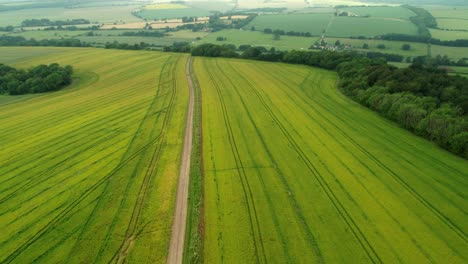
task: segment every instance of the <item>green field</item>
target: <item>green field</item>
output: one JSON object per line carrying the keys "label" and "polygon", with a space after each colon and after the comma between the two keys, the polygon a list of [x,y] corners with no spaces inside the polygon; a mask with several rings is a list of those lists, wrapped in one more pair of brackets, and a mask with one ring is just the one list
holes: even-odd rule
{"label": "green field", "polygon": [[[451,40],[464,39],[468,39],[468,31],[450,31],[435,29],[430,29],[431,34],[433,38],[444,40]],[[467,22],[467,27],[465,28],[468,28],[468,24]]]}
{"label": "green field", "polygon": [[48,31],[40,30],[36,30],[32,31],[28,31],[4,34],[11,36],[22,36],[28,39],[33,38],[37,40],[48,39],[76,38],[83,42],[90,43],[94,45],[101,46],[108,42],[112,42],[116,41],[120,43],[126,43],[131,45],[143,42],[161,46],[169,46],[176,42],[190,42],[195,41],[197,37],[203,37],[209,34],[205,32],[199,32],[183,31],[171,32],[165,37],[152,37],[130,36],[121,36],[119,35],[125,32],[135,32],[140,30],[99,30],[93,31],[94,36],[86,36],[91,30],[76,30],[72,31],[60,30],[52,30]]}
{"label": "green field", "polygon": [[[399,41],[370,40],[362,39],[336,38],[326,38],[327,43],[334,44],[338,39],[343,44],[347,44],[353,46],[356,50],[363,51],[367,51],[387,53],[398,54],[402,55],[406,57],[426,56],[428,53],[428,49],[427,44],[422,43],[418,43]],[[451,59],[457,61],[462,58],[467,57],[468,51],[468,47],[453,47],[445,46],[431,45],[432,56],[442,55],[441,56],[447,55]],[[407,51],[401,49],[403,44],[410,44],[411,49]],[[362,49],[363,43],[367,43],[369,45],[369,49],[367,50]],[[380,44],[384,44],[387,48],[383,50],[376,47]]]}
{"label": "green field", "polygon": [[408,20],[399,19],[374,17],[367,18],[361,17],[334,17],[333,14],[323,13],[315,14],[289,14],[263,15],[259,16],[246,26],[245,29],[250,29],[253,25],[258,30],[262,31],[266,28],[300,32],[309,32],[316,36],[320,36],[325,29],[327,36],[334,37],[341,37],[362,36],[371,37],[389,33],[412,34],[417,34],[417,27]]}
{"label": "green field", "polygon": [[149,19],[156,20],[167,19],[187,17],[200,17],[209,16],[211,13],[206,10],[195,8],[179,8],[175,9],[143,9],[139,12],[139,16],[144,19]]}
{"label": "green field", "polygon": [[[74,85],[59,92],[25,98],[15,102],[0,99],[0,192],[0,231],[0,263],[105,263],[111,262],[148,263],[165,263],[172,224],[175,195],[188,98],[188,90],[184,70],[187,55],[140,51],[124,51],[82,48],[75,49],[43,48],[0,48],[0,63],[15,63],[14,54],[18,56],[14,66],[21,67],[56,62],[64,65],[71,64],[75,68]],[[28,53],[31,59],[24,60]]]}
{"label": "green field", "polygon": [[0,26],[6,26],[8,25],[19,26],[23,20],[34,18],[38,19],[41,18],[46,18],[52,20],[81,19],[79,18],[91,20],[91,22],[108,23],[119,21],[130,22],[142,20],[132,15],[131,11],[135,9],[135,6],[103,6],[105,7],[65,8],[49,8],[27,9],[3,12],[1,12],[0,21]]}
{"label": "green field", "polygon": [[468,166],[467,162],[406,131],[346,98],[336,90],[336,73],[307,67],[238,60],[196,58],[194,68],[202,89],[205,220],[204,261],[208,263],[419,263],[465,263],[468,259],[467,245],[466,196]]}
{"label": "green field", "polygon": [[417,34],[417,29],[414,24],[407,20],[372,17],[367,18],[361,17],[336,17],[326,32],[326,36],[333,37],[346,37],[359,36],[372,37],[392,33],[415,35]]}
{"label": "green field", "polygon": [[345,11],[361,16],[365,16],[385,18],[394,19],[404,19],[408,20],[410,17],[415,16],[415,13],[408,9],[403,7],[379,6],[367,6],[365,7],[352,7],[340,8],[339,10]]}
{"label": "green field", "polygon": [[263,31],[265,28],[285,30],[285,31],[308,32],[319,37],[327,27],[331,18],[334,15],[330,14],[323,13],[321,14],[288,14],[266,15],[261,15],[257,17],[250,23],[244,29],[251,29],[252,26],[255,26],[256,30]]}
{"label": "green field", "polygon": [[437,21],[438,27],[442,29],[463,30],[468,30],[468,8],[464,7],[460,7],[458,8],[450,8],[434,9],[430,10],[431,14],[435,17]]}
{"label": "green field", "polygon": [[441,18],[437,18],[438,27],[442,29],[461,30],[468,30],[468,19],[459,19]]}
{"label": "green field", "polygon": [[[280,50],[294,50],[308,49],[312,44],[319,39],[316,37],[301,37],[285,36],[281,36],[280,40],[273,40],[273,35],[269,34],[266,34],[262,32],[246,30],[224,30],[212,33],[198,41],[199,44],[205,43],[226,44],[233,44],[237,46],[242,45],[262,46],[268,48],[274,47]],[[223,37],[228,38],[224,41],[216,41],[216,37]]]}
{"label": "green field", "polygon": [[439,18],[451,18],[468,19],[468,7],[459,7],[457,8],[435,8],[430,10],[431,13],[434,17]]}

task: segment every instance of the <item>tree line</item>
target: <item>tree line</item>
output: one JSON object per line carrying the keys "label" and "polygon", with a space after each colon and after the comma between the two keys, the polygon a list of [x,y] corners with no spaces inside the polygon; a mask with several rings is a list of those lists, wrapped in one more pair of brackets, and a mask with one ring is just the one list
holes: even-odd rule
{"label": "tree line", "polygon": [[44,40],[27,39],[21,36],[0,36],[0,46],[45,46],[68,47],[90,47],[90,45],[86,43],[82,42],[78,39],[42,39]]}
{"label": "tree line", "polygon": [[273,48],[269,50],[263,47],[244,46],[240,54],[230,45],[202,44],[191,49],[192,56],[198,56],[240,58],[308,65],[337,71],[340,77],[340,89],[347,95],[358,102],[376,111],[385,117],[394,121],[412,132],[436,143],[440,146],[464,158],[468,158],[468,79],[458,76],[449,76],[446,71],[437,68],[435,64],[414,63],[410,68],[400,69],[388,64],[385,58],[377,56],[369,58],[365,55],[354,52],[345,52],[323,51],[319,52],[303,51],[278,51]]}
{"label": "tree line", "polygon": [[105,49],[114,49],[133,50],[144,50],[149,49],[152,47],[163,47],[163,46],[151,44],[143,42],[132,44],[124,43],[120,43],[117,41],[113,41],[115,42],[107,42],[104,46]]}
{"label": "tree line", "polygon": [[0,26],[0,31],[5,32],[10,32],[14,31],[14,27],[10,25],[9,26],[1,27]]}
{"label": "tree line", "polygon": [[54,91],[58,90],[72,83],[73,68],[69,65],[62,67],[59,64],[56,63],[48,65],[41,65],[28,69],[29,70],[16,69],[0,63],[0,94],[5,94],[16,95],[32,93],[40,93]]}
{"label": "tree line", "polygon": [[[312,34],[309,32],[305,32],[287,31],[281,30],[279,29],[273,30],[270,28],[266,28],[262,31],[266,34],[281,35],[293,36],[312,37]],[[254,31],[256,27],[252,27],[251,30]]]}
{"label": "tree line", "polygon": [[42,18],[44,19],[27,19],[23,21],[22,20],[21,26],[24,27],[31,27],[52,26],[56,26],[75,25],[90,24],[90,21],[85,19],[80,19],[62,20],[52,21],[48,19]]}
{"label": "tree line", "polygon": [[163,37],[167,36],[167,34],[163,32],[157,31],[126,31],[119,35],[122,36],[134,36],[151,37]]}
{"label": "tree line", "polygon": [[391,34],[387,34],[379,36],[378,38],[383,40],[396,41],[403,41],[423,43],[427,43],[435,45],[455,47],[468,47],[468,39],[445,40],[442,40],[425,36],[415,35],[398,34],[394,33],[389,33]]}
{"label": "tree line", "polygon": [[417,15],[415,16],[410,17],[410,21],[414,24],[415,24],[418,29],[418,35],[424,37],[431,38],[431,34],[428,28],[437,28],[437,22],[435,18],[426,10],[423,8],[416,7],[408,5],[404,5],[404,7],[412,11]]}

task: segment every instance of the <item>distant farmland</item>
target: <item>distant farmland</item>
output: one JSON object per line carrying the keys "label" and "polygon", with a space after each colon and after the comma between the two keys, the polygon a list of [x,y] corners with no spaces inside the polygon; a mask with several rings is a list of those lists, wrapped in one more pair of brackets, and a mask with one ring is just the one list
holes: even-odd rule
{"label": "distant farmland", "polygon": [[466,209],[468,205],[465,194],[468,185],[466,161],[443,151],[427,141],[413,135],[344,97],[336,89],[336,73],[307,67],[236,60],[196,58],[194,69],[202,88],[203,106],[203,144],[205,195],[205,223],[204,262],[209,263],[267,263],[398,263],[464,263],[468,260]]}
{"label": "distant farmland", "polygon": [[285,31],[308,32],[317,36],[321,35],[326,28],[333,14],[327,13],[321,14],[288,14],[266,15],[262,15],[257,17],[250,23],[244,28],[249,30],[253,26],[258,30],[263,31],[265,28],[285,30]]}
{"label": "distant farmland", "polygon": [[91,22],[108,23],[118,21],[132,22],[133,21],[143,21],[130,13],[136,6],[107,6],[105,7],[94,7],[72,8],[46,8],[26,9],[2,12],[0,18],[0,26],[6,26],[8,25],[19,26],[23,20],[34,18],[47,18],[51,20],[79,19],[81,18],[91,20]]}
{"label": "distant farmland", "polygon": [[0,101],[0,194],[0,231],[0,263],[93,263],[122,262],[139,263],[144,262],[165,263],[172,224],[175,194],[188,97],[188,90],[184,72],[186,55],[151,52],[123,51],[96,49],[0,48],[0,62],[16,62],[15,66],[20,67],[56,62],[63,64],[72,64],[76,71],[75,83],[65,90],[51,94],[25,97],[18,101]]}
{"label": "distant farmland", "polygon": [[356,37],[361,36],[370,37],[390,33],[408,34],[413,35],[417,34],[417,30],[416,26],[406,19],[401,19],[378,17],[336,17],[331,13],[319,13],[315,14],[289,14],[263,15],[259,16],[246,26],[245,29],[251,29],[253,26],[257,30],[263,31],[265,28],[276,29],[287,31],[304,32],[308,32],[316,36],[321,35],[325,30],[327,36],[334,37]]}
{"label": "distant farmland", "polygon": [[336,17],[331,24],[326,33],[327,36],[332,37],[355,37],[359,36],[372,37],[392,33],[415,35],[417,34],[417,29],[415,25],[408,20],[396,19],[391,19],[371,17],[367,18],[363,17]]}
{"label": "distant farmland", "polygon": [[416,14],[410,10],[404,7],[377,6],[368,7],[367,6],[363,7],[353,7],[339,8],[339,10],[346,11],[356,15],[363,16],[378,17],[382,18],[397,19],[408,19]]}

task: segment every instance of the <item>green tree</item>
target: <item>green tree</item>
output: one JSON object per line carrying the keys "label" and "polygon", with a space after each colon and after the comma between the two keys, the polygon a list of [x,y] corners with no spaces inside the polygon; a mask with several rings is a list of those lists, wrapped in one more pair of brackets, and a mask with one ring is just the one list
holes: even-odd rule
{"label": "green tree", "polygon": [[411,49],[411,45],[409,44],[403,44],[401,48],[403,50],[407,51]]}

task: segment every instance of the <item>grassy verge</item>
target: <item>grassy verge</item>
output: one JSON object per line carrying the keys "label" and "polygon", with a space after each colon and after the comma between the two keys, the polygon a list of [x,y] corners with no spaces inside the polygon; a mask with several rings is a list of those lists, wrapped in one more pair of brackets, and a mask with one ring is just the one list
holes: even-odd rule
{"label": "grassy verge", "polygon": [[186,234],[184,254],[183,263],[203,263],[203,177],[202,141],[202,124],[201,93],[198,81],[193,71],[193,65],[191,62],[190,66],[195,98],[194,118],[193,127],[193,141],[190,172],[189,195]]}

